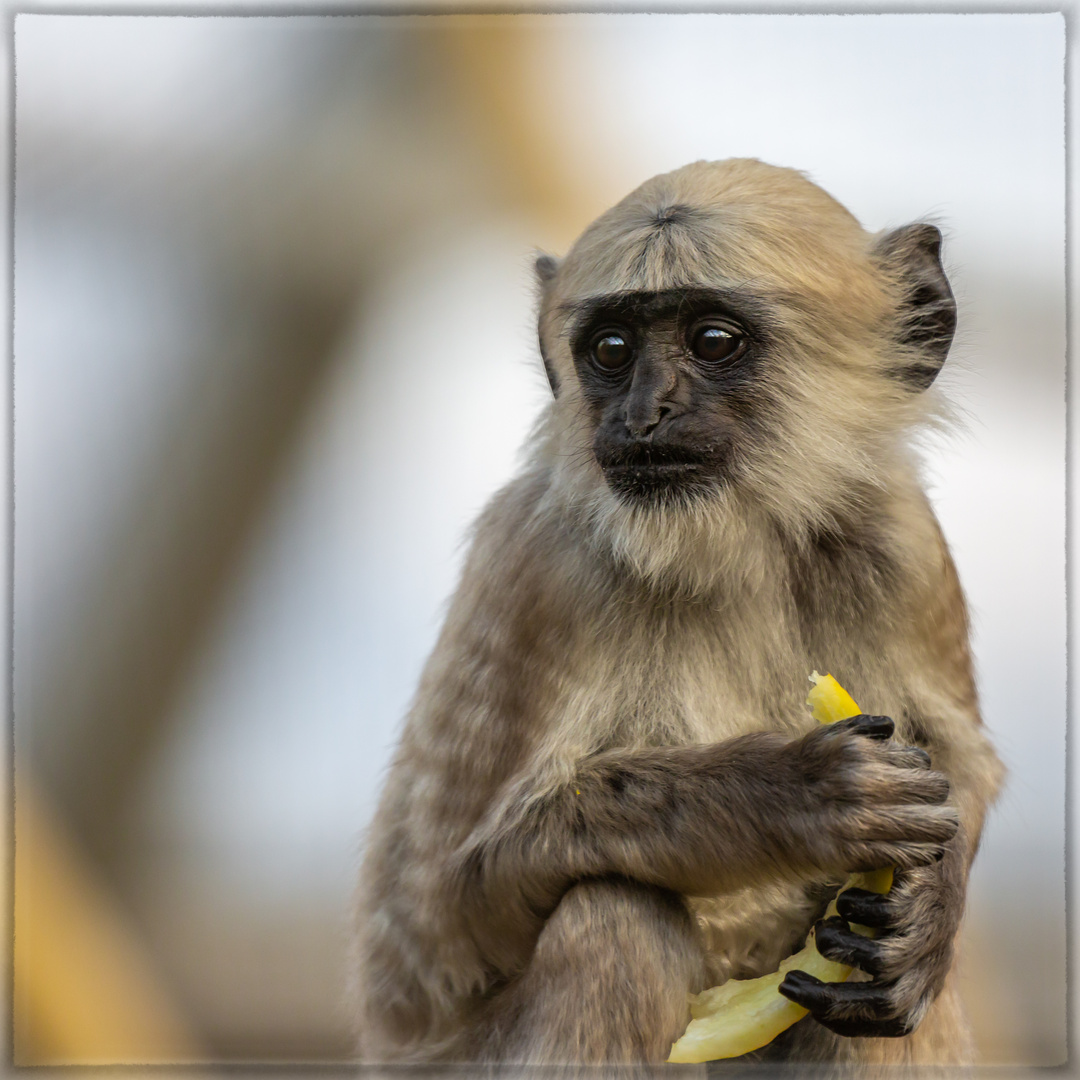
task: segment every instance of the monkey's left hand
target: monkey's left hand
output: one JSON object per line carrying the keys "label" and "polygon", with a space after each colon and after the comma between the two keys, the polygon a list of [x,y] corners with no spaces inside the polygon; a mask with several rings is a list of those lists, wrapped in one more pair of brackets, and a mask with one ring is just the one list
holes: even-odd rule
{"label": "monkey's left hand", "polygon": [[[893,888],[885,896],[854,888],[841,893],[836,905],[840,916],[816,924],[816,945],[822,956],[860,969],[873,977],[869,982],[825,983],[797,969],[788,973],[778,989],[786,997],[807,1009],[819,1023],[842,1036],[891,1037],[909,1035],[917,1026],[942,986],[952,963],[953,946],[964,904],[965,865],[959,836],[950,843],[941,862],[895,873]],[[849,922],[876,929],[877,937],[871,940],[849,929]]]}

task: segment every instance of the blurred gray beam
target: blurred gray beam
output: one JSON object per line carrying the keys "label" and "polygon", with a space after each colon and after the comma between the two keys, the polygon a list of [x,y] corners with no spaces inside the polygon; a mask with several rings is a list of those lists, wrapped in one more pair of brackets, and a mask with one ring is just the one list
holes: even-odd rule
{"label": "blurred gray beam", "polygon": [[[207,76],[223,80],[209,99],[228,112],[236,92],[251,98],[254,136],[207,146],[130,131],[122,124],[84,130],[65,113],[35,111],[25,93],[19,113],[17,231],[46,216],[111,221],[167,246],[195,252],[209,288],[229,311],[227,336],[189,362],[201,374],[161,457],[141,465],[146,481],[110,540],[107,565],[90,569],[89,595],[69,599],[61,643],[49,653],[47,670],[17,670],[22,715],[16,717],[17,750],[31,755],[55,803],[69,815],[71,828],[98,856],[110,861],[124,843],[119,831],[128,791],[167,718],[169,706],[262,510],[366,275],[378,273],[393,248],[442,219],[490,196],[458,130],[454,103],[432,93],[429,49],[397,22],[344,20],[307,26],[306,53],[292,49],[283,55],[300,70],[289,95],[259,97],[267,88],[208,68]],[[258,38],[270,29],[257,21],[234,32]],[[34,538],[20,533],[16,492],[16,548]],[[27,653],[16,626],[17,664]],[[30,54],[21,57],[25,91]],[[301,101],[293,117],[281,102]],[[386,85],[383,69],[397,75]]]}
{"label": "blurred gray beam", "polygon": [[216,355],[202,357],[199,386],[161,460],[148,469],[146,487],[117,535],[113,556],[80,620],[68,630],[66,650],[52,672],[35,672],[34,721],[28,748],[51,794],[67,812],[73,831],[107,863],[115,851],[129,783],[157,737],[169,703],[246,540],[258,520],[279,468],[350,313],[352,288],[327,294],[281,285],[271,289],[244,290],[237,298],[231,336]]}

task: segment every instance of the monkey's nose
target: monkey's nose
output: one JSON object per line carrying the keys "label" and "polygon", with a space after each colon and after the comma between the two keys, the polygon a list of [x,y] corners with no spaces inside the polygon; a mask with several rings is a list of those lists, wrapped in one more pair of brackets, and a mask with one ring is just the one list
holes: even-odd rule
{"label": "monkey's nose", "polygon": [[672,412],[673,408],[670,404],[662,403],[657,403],[647,410],[643,409],[632,411],[628,408],[625,420],[625,426],[630,435],[636,439],[642,439],[651,434]]}
{"label": "monkey's nose", "polygon": [[624,409],[624,420],[627,431],[634,439],[642,439],[651,434],[674,409],[670,397],[676,385],[676,376],[669,366],[661,362],[642,358],[635,366],[633,381],[626,399]]}

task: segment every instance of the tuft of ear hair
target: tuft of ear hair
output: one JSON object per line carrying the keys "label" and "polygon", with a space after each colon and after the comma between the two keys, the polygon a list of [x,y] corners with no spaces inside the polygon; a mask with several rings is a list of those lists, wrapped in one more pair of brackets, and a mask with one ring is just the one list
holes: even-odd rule
{"label": "tuft of ear hair", "polygon": [[893,230],[878,237],[874,246],[874,257],[898,284],[901,298],[898,313],[898,341],[910,351],[910,359],[896,371],[896,376],[920,392],[931,385],[945,361],[954,336],[957,320],[956,303],[940,260],[942,236],[938,228],[928,223],[917,223]]}

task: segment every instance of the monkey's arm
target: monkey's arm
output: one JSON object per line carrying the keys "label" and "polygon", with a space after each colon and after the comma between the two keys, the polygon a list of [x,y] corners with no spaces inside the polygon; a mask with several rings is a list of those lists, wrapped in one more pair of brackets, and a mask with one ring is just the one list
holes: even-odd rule
{"label": "monkey's arm", "polygon": [[[505,944],[519,959],[570,883],[583,878],[620,875],[689,895],[709,895],[771,878],[870,869],[884,865],[915,867],[933,861],[957,830],[956,812],[945,804],[949,783],[930,768],[926,752],[889,742],[893,724],[885,718],[864,716],[815,730],[796,741],[769,732],[740,737],[719,744],[608,751],[584,760],[570,780],[538,790],[524,779],[461,851],[463,878],[468,884],[468,903],[479,937]],[[514,968],[514,957],[491,958],[500,969]]]}
{"label": "monkey's arm", "polygon": [[[780,992],[810,1010],[817,1020],[842,1036],[901,1036],[913,1031],[941,989],[951,966],[965,900],[968,873],[978,845],[986,810],[997,790],[1003,771],[979,720],[969,652],[966,610],[951,560],[943,553],[943,580],[934,603],[927,603],[920,629],[925,658],[912,685],[913,706],[907,727],[929,752],[934,766],[950,777],[951,798],[962,824],[938,862],[899,870],[887,897],[851,889],[838,899],[839,916],[818,926],[817,945],[822,955],[856,966],[873,977],[871,982],[825,984],[802,972],[787,975]],[[848,921],[878,929],[875,941],[852,932]]]}

